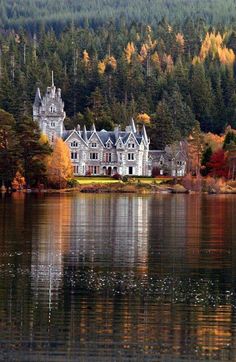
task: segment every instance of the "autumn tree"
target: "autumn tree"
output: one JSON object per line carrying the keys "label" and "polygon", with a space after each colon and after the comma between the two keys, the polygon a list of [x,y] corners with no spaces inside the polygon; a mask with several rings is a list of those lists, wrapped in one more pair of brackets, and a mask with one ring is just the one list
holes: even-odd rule
{"label": "autumn tree", "polygon": [[62,188],[66,187],[68,180],[73,177],[73,168],[70,155],[70,151],[68,147],[61,138],[57,138],[56,142],[54,146],[52,155],[48,157],[47,166],[47,178],[50,185],[57,188]]}
{"label": "autumn tree", "polygon": [[209,162],[207,163],[207,167],[208,167],[210,171],[209,174],[214,177],[222,177],[227,178],[229,173],[229,171],[227,163],[227,153],[222,149],[218,149],[220,150],[215,151],[212,155]]}

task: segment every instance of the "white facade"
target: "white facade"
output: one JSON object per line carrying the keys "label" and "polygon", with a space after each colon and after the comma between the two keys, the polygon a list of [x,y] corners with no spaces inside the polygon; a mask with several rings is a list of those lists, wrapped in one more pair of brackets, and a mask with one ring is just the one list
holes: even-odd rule
{"label": "white facade", "polygon": [[61,88],[56,89],[53,79],[53,72],[52,74],[52,83],[51,87],[47,87],[46,93],[44,97],[41,97],[40,88],[37,89],[34,103],[33,108],[33,119],[38,122],[40,128],[42,133],[46,134],[52,143],[56,137],[62,137],[64,130],[64,120],[66,115],[64,111],[64,103],[61,97]]}
{"label": "white facade", "polygon": [[148,175],[148,162],[149,142],[144,126],[140,133],[136,131],[134,121],[132,120],[131,125],[127,127],[125,131],[121,131],[118,127],[111,131],[101,130],[103,131],[96,131],[95,125],[90,132],[84,127],[83,131],[78,130],[68,131],[64,133],[64,139],[71,151],[71,157],[74,168],[74,175],[112,175],[116,174],[125,175]]}
{"label": "white facade", "polygon": [[53,143],[56,137],[61,137],[69,147],[75,175],[112,175],[116,174],[125,175],[129,175],[148,176],[150,172],[148,166],[149,141],[144,125],[141,131],[137,131],[133,118],[130,125],[123,132],[118,126],[112,131],[101,130],[97,131],[94,124],[89,132],[85,128],[81,131],[78,125],[77,130],[66,131],[64,128],[64,121],[65,117],[64,106],[61,96],[61,90],[55,88],[52,75],[52,86],[48,87],[45,96],[41,98],[40,89],[37,90],[33,107],[33,119],[37,121],[42,132],[48,136],[49,140]]}

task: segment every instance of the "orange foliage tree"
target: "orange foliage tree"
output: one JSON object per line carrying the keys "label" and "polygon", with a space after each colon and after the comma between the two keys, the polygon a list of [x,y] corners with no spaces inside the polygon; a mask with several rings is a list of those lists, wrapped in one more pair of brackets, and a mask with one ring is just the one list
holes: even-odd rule
{"label": "orange foliage tree", "polygon": [[73,177],[73,167],[71,162],[70,151],[68,147],[60,137],[56,141],[53,151],[51,156],[48,157],[47,168],[47,177],[49,184],[53,186],[58,188],[62,188],[66,187],[68,180]]}
{"label": "orange foliage tree", "polygon": [[21,174],[19,171],[17,171],[15,176],[12,182],[12,188],[15,190],[22,190],[26,185],[25,179]]}
{"label": "orange foliage tree", "polygon": [[225,136],[226,135],[219,135],[209,132],[203,135],[204,142],[207,147],[211,147],[211,148],[213,152],[221,148],[222,148],[224,142]]}
{"label": "orange foliage tree", "polygon": [[150,124],[150,120],[151,120],[149,115],[146,113],[141,113],[137,115],[137,122],[140,123],[146,124]]}
{"label": "orange foliage tree", "polygon": [[199,62],[203,62],[208,55],[210,54],[212,58],[213,59],[217,57],[217,55],[221,63],[227,65],[231,65],[234,63],[235,59],[235,55],[233,50],[228,48],[224,45],[224,41],[225,35],[223,36],[222,37],[220,33],[215,34],[214,32],[212,33],[207,33],[205,39],[203,40],[199,55],[199,56],[193,58],[193,64],[195,64]]}

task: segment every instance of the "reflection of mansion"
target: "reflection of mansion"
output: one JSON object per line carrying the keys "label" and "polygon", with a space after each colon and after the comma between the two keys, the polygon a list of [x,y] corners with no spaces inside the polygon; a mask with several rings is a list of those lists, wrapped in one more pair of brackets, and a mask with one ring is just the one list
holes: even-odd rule
{"label": "reflection of mansion", "polygon": [[69,147],[75,175],[113,175],[117,173],[124,175],[128,175],[151,176],[153,168],[160,174],[169,174],[182,176],[185,172],[186,162],[183,154],[179,153],[178,161],[175,161],[175,157],[169,155],[164,151],[149,151],[149,141],[144,125],[141,130],[137,130],[133,118],[130,124],[123,132],[118,126],[112,131],[101,130],[97,131],[94,124],[91,130],[87,130],[85,126],[81,130],[78,125],[77,129],[67,131],[64,127],[65,112],[64,111],[64,104],[61,97],[61,89],[56,89],[52,76],[52,86],[48,87],[45,96],[41,98],[40,89],[37,89],[33,108],[33,119],[37,121],[42,132],[47,135],[52,143],[56,137],[61,137]]}

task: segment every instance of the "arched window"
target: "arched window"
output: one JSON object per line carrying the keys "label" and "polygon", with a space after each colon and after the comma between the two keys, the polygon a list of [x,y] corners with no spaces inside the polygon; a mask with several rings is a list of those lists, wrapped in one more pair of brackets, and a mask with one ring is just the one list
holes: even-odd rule
{"label": "arched window", "polygon": [[56,108],[54,104],[52,104],[49,109],[50,112],[52,113],[56,112]]}

